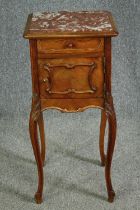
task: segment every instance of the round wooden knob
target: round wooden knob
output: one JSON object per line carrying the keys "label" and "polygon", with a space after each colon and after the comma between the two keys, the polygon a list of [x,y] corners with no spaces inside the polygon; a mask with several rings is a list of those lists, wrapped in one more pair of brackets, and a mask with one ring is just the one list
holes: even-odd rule
{"label": "round wooden knob", "polygon": [[68,48],[72,48],[74,46],[73,43],[69,43],[68,46]]}
{"label": "round wooden knob", "polygon": [[74,48],[75,46],[76,45],[72,42],[66,42],[65,47],[66,48]]}

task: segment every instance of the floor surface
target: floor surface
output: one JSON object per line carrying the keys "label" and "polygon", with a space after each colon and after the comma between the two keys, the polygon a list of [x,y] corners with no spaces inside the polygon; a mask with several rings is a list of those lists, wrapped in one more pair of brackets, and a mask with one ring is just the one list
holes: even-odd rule
{"label": "floor surface", "polygon": [[116,192],[116,198],[113,204],[107,203],[107,196],[104,177],[104,168],[100,166],[100,162],[98,146],[100,117],[99,113],[93,113],[87,110],[85,115],[84,113],[69,114],[56,112],[48,115],[45,112],[45,125],[47,141],[47,163],[44,169],[45,178],[44,189],[44,202],[40,205],[35,204],[34,199],[34,194],[37,188],[37,171],[28,132],[28,116],[23,116],[1,115],[0,122],[0,210],[24,209],[55,210],[102,210],[136,210],[140,209],[140,145],[139,143],[140,139],[139,124],[136,119],[124,119],[119,116],[118,123],[118,130],[115,150],[112,167],[112,179],[114,188]]}

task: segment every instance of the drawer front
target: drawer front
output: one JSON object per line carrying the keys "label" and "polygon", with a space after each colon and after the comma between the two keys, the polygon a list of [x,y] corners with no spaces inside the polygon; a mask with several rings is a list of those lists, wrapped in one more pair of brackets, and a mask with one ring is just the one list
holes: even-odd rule
{"label": "drawer front", "polygon": [[53,39],[42,39],[37,41],[38,52],[41,53],[74,53],[91,52],[103,52],[104,50],[104,39],[102,38],[64,38],[66,39],[59,38],[55,39],[55,38]]}
{"label": "drawer front", "polygon": [[39,59],[38,62],[39,75],[40,93],[40,97],[43,98],[84,98],[103,97],[104,93],[104,82],[103,63],[103,59],[102,57],[90,58],[80,58],[77,57],[73,58],[68,58],[62,59],[64,58],[54,59]]}

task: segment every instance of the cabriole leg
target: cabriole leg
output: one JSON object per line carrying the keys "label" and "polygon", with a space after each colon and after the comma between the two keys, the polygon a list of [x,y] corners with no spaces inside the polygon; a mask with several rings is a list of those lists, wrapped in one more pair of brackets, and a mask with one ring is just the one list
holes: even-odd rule
{"label": "cabriole leg", "polygon": [[36,111],[36,113],[32,110],[30,114],[29,127],[31,141],[36,161],[38,170],[38,188],[36,193],[35,196],[36,203],[38,203],[38,204],[42,202],[43,183],[43,167],[42,160],[41,156],[40,149],[38,141],[37,128],[37,120],[38,116],[37,118],[38,113]]}
{"label": "cabriole leg", "polygon": [[41,145],[41,155],[43,167],[45,164],[45,159],[46,153],[45,138],[44,124],[43,117],[43,113],[41,112],[38,119],[38,124],[40,133]]}
{"label": "cabriole leg", "polygon": [[100,131],[99,146],[100,155],[101,159],[101,166],[105,166],[105,161],[106,157],[104,151],[104,143],[105,131],[107,118],[105,110],[102,110],[101,112],[101,116]]}
{"label": "cabriole leg", "polygon": [[113,154],[115,144],[116,136],[116,116],[113,104],[113,100],[111,99],[109,103],[106,103],[106,110],[108,117],[109,130],[108,141],[107,153],[105,165],[105,173],[106,183],[108,194],[108,200],[109,202],[113,202],[115,195],[115,193],[112,186],[111,177],[111,166]]}

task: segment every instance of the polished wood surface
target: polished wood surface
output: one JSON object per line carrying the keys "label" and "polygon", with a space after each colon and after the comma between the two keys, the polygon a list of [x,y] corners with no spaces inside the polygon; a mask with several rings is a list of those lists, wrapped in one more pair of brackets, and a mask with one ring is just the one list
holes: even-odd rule
{"label": "polished wood surface", "polygon": [[74,57],[54,59],[39,59],[38,62],[39,75],[40,91],[40,96],[42,99],[49,98],[84,98],[103,97],[104,95],[104,80],[103,61],[103,57],[91,58],[90,57],[86,58],[84,56],[82,57]]}
{"label": "polished wood surface", "polygon": [[105,164],[105,172],[106,182],[108,194],[108,201],[111,202],[114,200],[115,193],[112,186],[111,175],[111,166],[113,153],[115,144],[116,136],[116,127],[117,127],[115,110],[114,108],[112,95],[111,90],[111,50],[111,38],[105,38],[105,110],[107,115],[109,127],[108,143],[106,159]]}
{"label": "polished wood surface", "polygon": [[[31,70],[32,76],[32,103],[29,124],[30,135],[38,170],[38,188],[35,197],[37,203],[42,203],[43,185],[43,168],[45,161],[46,151],[43,112],[48,109],[57,109],[63,112],[80,112],[90,108],[97,108],[101,109],[101,120],[100,129],[99,148],[101,159],[101,165],[105,167],[105,176],[109,202],[113,202],[115,194],[112,186],[111,177],[111,166],[116,136],[116,118],[111,89],[111,37],[118,34],[117,30],[110,12],[102,11],[98,12],[63,12],[58,14],[45,12],[29,16],[24,33],[24,37],[29,39],[30,47]],[[108,121],[108,140],[107,151],[104,151],[104,140],[106,125]],[[86,23],[81,21],[83,13],[91,22]],[[61,19],[66,27],[61,28]],[[40,134],[40,142],[38,139],[38,130]],[[70,20],[66,19],[70,16]]]}
{"label": "polished wood surface", "polygon": [[[32,103],[30,115],[29,125],[29,129],[31,141],[37,165],[38,171],[38,187],[37,191],[35,195],[35,199],[37,203],[41,203],[42,201],[43,181],[44,183],[43,174],[43,162],[41,157],[41,153],[38,140],[37,125],[37,123],[41,113],[41,109],[39,97],[39,88],[38,77],[37,58],[37,45],[36,40],[30,40],[30,51],[31,61],[32,79]],[[40,134],[41,138],[43,137],[42,133]],[[42,142],[44,141],[43,139]],[[40,122],[39,123],[40,125]]]}
{"label": "polished wood surface", "polygon": [[43,117],[43,113],[41,112],[38,119],[38,123],[40,135],[41,143],[41,155],[43,167],[45,164],[45,159],[46,151],[45,138],[44,123]]}
{"label": "polished wood surface", "polygon": [[106,156],[104,150],[104,144],[105,130],[106,126],[107,118],[105,110],[102,110],[101,113],[101,117],[100,132],[99,143],[99,147],[101,159],[101,165],[104,166],[105,166]]}
{"label": "polished wood surface", "polygon": [[85,49],[87,53],[88,52],[94,53],[93,52],[99,53],[104,52],[104,39],[102,38],[64,38],[57,38],[51,39],[53,38],[50,38],[46,39],[41,39],[37,41],[38,51],[39,53],[44,54],[48,54],[50,53],[55,54],[53,53],[67,54],[65,53],[72,54],[85,53]]}
{"label": "polished wood surface", "polygon": [[41,99],[41,110],[43,111],[47,109],[56,109],[61,111],[62,112],[80,112],[85,110],[89,108],[98,108],[102,109],[104,106],[104,102],[103,98],[94,98],[84,99],[84,98],[82,99],[50,99]]}

